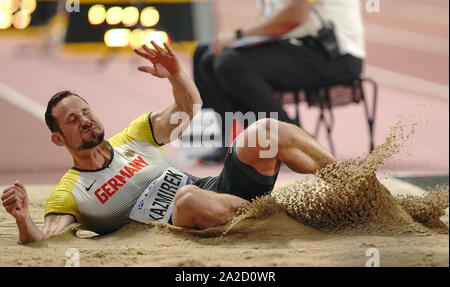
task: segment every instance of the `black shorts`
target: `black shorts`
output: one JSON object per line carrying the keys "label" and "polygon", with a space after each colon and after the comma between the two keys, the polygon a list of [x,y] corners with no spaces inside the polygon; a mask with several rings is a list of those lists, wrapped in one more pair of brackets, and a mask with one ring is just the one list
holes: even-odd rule
{"label": "black shorts", "polygon": [[273,176],[265,176],[261,174],[252,167],[240,161],[237,157],[235,143],[234,141],[232,147],[230,147],[224,162],[224,166],[219,176],[202,178],[196,180],[194,184],[203,189],[210,190],[221,193],[234,195],[249,201],[257,197],[269,194],[273,190],[278,174],[278,173]]}

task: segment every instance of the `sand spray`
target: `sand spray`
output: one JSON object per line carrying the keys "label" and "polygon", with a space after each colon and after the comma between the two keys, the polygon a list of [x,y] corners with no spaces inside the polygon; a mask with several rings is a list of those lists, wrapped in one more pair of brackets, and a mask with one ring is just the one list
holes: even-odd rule
{"label": "sand spray", "polygon": [[325,232],[362,231],[369,233],[386,234],[401,234],[413,232],[428,232],[429,227],[438,232],[448,234],[448,227],[438,219],[445,213],[445,209],[449,206],[449,186],[441,187],[437,186],[431,190],[424,196],[392,196],[389,190],[378,181],[376,171],[395,155],[399,153],[406,142],[414,134],[417,124],[400,119],[391,129],[384,143],[376,147],[366,160],[352,159],[341,161],[331,164],[316,172],[313,179],[298,180],[287,185],[276,189],[270,195],[255,199],[251,205],[239,213],[230,223],[224,234],[231,231],[246,218],[266,218],[271,215],[282,210],[301,223]]}

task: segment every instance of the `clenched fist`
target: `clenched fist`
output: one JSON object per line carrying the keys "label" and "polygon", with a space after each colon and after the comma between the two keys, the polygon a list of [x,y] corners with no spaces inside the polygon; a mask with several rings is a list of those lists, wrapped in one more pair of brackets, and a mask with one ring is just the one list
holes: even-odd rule
{"label": "clenched fist", "polygon": [[26,219],[29,215],[28,204],[29,204],[27,192],[24,186],[17,180],[14,184],[6,188],[3,192],[2,197],[1,195],[2,204],[8,213],[9,213],[18,221],[22,221]]}

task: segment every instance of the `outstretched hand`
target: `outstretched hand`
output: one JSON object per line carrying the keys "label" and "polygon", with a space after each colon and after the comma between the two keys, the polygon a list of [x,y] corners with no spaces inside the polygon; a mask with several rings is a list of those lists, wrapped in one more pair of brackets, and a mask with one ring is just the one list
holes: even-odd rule
{"label": "outstretched hand", "polygon": [[173,76],[177,76],[181,70],[181,66],[179,61],[177,57],[173,51],[167,43],[164,43],[165,50],[159,46],[152,40],[151,43],[155,50],[150,49],[147,45],[143,46],[144,51],[138,49],[134,49],[135,53],[144,58],[149,60],[154,66],[139,66],[138,69],[143,72],[149,73],[156,77],[163,78],[169,78]]}

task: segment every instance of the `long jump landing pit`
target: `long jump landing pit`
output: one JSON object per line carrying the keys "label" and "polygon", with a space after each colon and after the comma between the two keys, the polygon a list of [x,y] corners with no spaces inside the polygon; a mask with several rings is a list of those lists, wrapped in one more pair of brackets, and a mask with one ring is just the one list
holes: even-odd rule
{"label": "long jump landing pit", "polygon": [[[70,228],[63,234],[49,238],[40,243],[25,246],[17,244],[18,232],[14,219],[5,212],[0,212],[0,266],[65,266],[67,260],[66,251],[70,248],[78,249],[80,256],[80,266],[270,266],[365,266],[367,260],[366,253],[369,248],[376,248],[379,252],[381,266],[449,266],[448,208],[440,219],[448,228],[428,228],[399,212],[397,216],[386,222],[376,222],[335,231],[324,231],[301,223],[273,204],[270,198],[261,200],[255,204],[252,216],[234,224],[229,231],[231,225],[199,231],[176,228],[163,224],[127,224],[116,232],[102,236],[94,236],[90,232],[81,231],[77,234]],[[40,185],[28,187],[31,214],[38,226],[42,226],[45,202],[53,186]],[[419,188],[395,179],[382,179],[381,181],[394,195],[405,194],[422,196],[426,193]],[[281,183],[274,192],[281,191],[292,183]]]}
{"label": "long jump landing pit", "polygon": [[[18,233],[14,219],[4,211],[0,212],[0,266],[65,266],[68,259],[66,253],[71,247],[79,251],[80,266],[298,266],[365,266],[369,259],[366,252],[375,249],[379,252],[379,266],[449,266],[449,186],[435,188],[427,192],[411,184],[390,178],[376,178],[376,171],[384,162],[398,152],[405,137],[404,129],[398,125],[382,145],[378,146],[365,161],[351,160],[331,165],[316,173],[315,177],[301,181],[278,183],[271,195],[256,199],[248,209],[244,210],[227,225],[202,230],[186,229],[160,223],[150,222],[146,224],[131,223],[112,233],[102,236],[71,226],[63,233],[26,246],[17,244]],[[31,216],[40,228],[43,224],[43,213],[46,199],[54,186],[28,186]]]}

